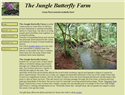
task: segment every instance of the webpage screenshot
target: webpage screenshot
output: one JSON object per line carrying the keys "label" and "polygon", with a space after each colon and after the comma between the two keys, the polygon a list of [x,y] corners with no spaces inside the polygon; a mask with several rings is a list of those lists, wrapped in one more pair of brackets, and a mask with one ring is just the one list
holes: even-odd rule
{"label": "webpage screenshot", "polygon": [[125,42],[124,25],[125,21],[124,20],[124,1],[65,1],[34,1],[7,1],[3,0],[1,2],[1,39],[0,44],[1,48],[0,67],[0,90],[1,95],[60,95],[72,95],[76,94],[85,95],[125,95],[124,90],[125,71],[124,70],[124,56],[125,52],[124,51]]}

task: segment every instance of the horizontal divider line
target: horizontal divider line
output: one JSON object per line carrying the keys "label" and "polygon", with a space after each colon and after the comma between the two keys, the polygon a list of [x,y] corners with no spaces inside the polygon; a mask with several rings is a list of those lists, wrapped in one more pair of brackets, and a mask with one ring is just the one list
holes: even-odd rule
{"label": "horizontal divider line", "polygon": [[48,20],[53,19],[51,20],[56,19],[61,19],[59,20],[64,19],[62,20],[67,19],[72,20],[73,19],[73,20],[77,19],[75,20],[80,19],[88,19],[86,20],[91,19],[123,19],[125,18],[2,18],[2,20],[15,20],[19,19],[17,20],[22,19],[20,20],[24,19],[28,19],[26,20],[30,19],[34,20],[32,19],[36,19],[40,20],[38,19],[46,20],[50,19]]}

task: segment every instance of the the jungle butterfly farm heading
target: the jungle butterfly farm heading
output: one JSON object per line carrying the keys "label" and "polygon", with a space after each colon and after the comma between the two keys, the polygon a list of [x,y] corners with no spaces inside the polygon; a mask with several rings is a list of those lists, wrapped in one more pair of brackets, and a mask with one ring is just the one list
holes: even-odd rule
{"label": "the jungle butterfly farm heading", "polygon": [[80,3],[74,4],[75,3],[63,4],[56,3],[52,4],[50,3],[46,4],[42,4],[38,3],[34,4],[29,3],[25,3],[25,7],[28,8],[46,8],[44,9],[53,8],[66,8],[70,9],[77,8],[89,8],[92,6],[89,4],[84,4]]}

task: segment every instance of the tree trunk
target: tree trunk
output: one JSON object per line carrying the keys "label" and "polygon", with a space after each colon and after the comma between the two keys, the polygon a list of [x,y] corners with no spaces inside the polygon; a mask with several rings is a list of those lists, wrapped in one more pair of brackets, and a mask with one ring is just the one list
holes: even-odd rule
{"label": "tree trunk", "polygon": [[81,40],[82,39],[81,34],[81,29],[79,32],[79,39]]}
{"label": "tree trunk", "polygon": [[[66,57],[66,40],[65,42],[66,35],[60,25],[57,23],[57,24],[62,32],[64,43],[64,57]],[[65,33],[66,31],[66,26],[65,28]],[[67,27],[67,24],[66,25]]]}
{"label": "tree trunk", "polygon": [[66,23],[65,29],[64,40],[64,57],[66,57],[66,40],[65,42],[66,34],[67,25]]}
{"label": "tree trunk", "polygon": [[71,36],[70,31],[70,26],[73,24],[69,24],[68,26],[69,38],[70,44],[71,42],[71,37],[70,34]]}
{"label": "tree trunk", "polygon": [[94,37],[93,30],[93,23],[91,26],[92,38]]}
{"label": "tree trunk", "polygon": [[88,39],[87,35],[87,31],[86,34],[86,39]]}
{"label": "tree trunk", "polygon": [[76,29],[76,37],[75,37],[77,40],[77,26]]}
{"label": "tree trunk", "polygon": [[96,38],[96,24],[94,24],[94,38]]}
{"label": "tree trunk", "polygon": [[98,40],[101,40],[102,41],[101,29],[101,23],[99,23],[98,26],[99,26],[98,29]]}

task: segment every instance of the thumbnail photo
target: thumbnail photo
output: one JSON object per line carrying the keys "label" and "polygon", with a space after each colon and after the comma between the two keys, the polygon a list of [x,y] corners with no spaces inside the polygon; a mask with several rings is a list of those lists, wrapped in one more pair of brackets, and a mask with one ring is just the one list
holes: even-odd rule
{"label": "thumbnail photo", "polygon": [[2,16],[19,16],[19,2],[2,2]]}
{"label": "thumbnail photo", "polygon": [[117,69],[117,23],[55,23],[55,69],[100,69]]}

